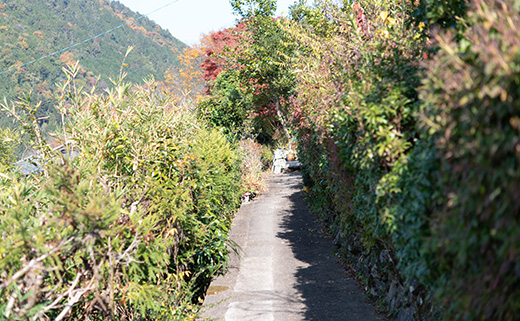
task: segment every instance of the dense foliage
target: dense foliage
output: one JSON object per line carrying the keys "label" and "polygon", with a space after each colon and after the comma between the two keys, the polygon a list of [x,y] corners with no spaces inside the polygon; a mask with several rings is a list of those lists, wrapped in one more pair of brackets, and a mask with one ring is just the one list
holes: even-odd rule
{"label": "dense foliage", "polygon": [[[35,319],[146,320],[194,320],[199,309],[195,303],[200,302],[209,278],[223,269],[227,258],[228,245],[227,234],[232,218],[239,203],[240,167],[236,151],[219,132],[207,129],[186,106],[174,105],[175,97],[157,91],[154,81],[138,88],[119,80],[107,95],[100,96],[79,90],[72,79],[79,71],[77,67],[68,71],[69,79],[59,110],[70,114],[70,122],[60,139],[68,142],[67,153],[75,153],[77,157],[57,155],[38,140],[35,145],[41,145],[41,174],[19,177],[14,174],[2,173],[0,192],[0,228],[3,237],[0,243],[0,319],[17,320]],[[38,125],[25,124],[40,137]]]}
{"label": "dense foliage", "polygon": [[[0,98],[7,97],[8,101],[23,97],[31,90],[34,101],[43,101],[37,116],[50,118],[41,121],[55,123],[58,116],[54,108],[53,94],[56,90],[56,83],[64,79],[61,69],[79,62],[82,69],[77,78],[78,85],[90,88],[97,87],[103,89],[110,83],[109,79],[118,77],[122,56],[129,46],[134,46],[135,50],[127,59],[128,80],[137,83],[152,74],[158,81],[164,80],[164,71],[170,67],[178,65],[178,56],[185,45],[149,19],[145,18],[103,36],[49,58],[0,76]],[[69,1],[55,0],[51,1],[13,0],[0,3],[0,43],[2,50],[0,57],[0,71],[7,70],[75,44],[137,18],[140,16],[116,1],[74,0]],[[4,116],[0,121],[1,126],[13,126]]]}
{"label": "dense foliage", "polygon": [[514,0],[500,1],[389,1],[371,0],[357,3],[317,1],[311,7],[300,1],[293,6],[290,19],[269,17],[270,1],[231,1],[242,18],[241,50],[233,50],[234,56],[225,56],[235,64],[223,65],[219,75],[234,75],[213,82],[212,100],[219,109],[220,97],[231,114],[240,112],[247,128],[263,111],[272,116],[277,126],[259,129],[267,136],[284,136],[283,123],[289,124],[286,133],[292,138],[297,137],[311,203],[329,223],[338,244],[361,239],[367,253],[392,253],[398,274],[409,284],[417,299],[417,309],[427,309],[424,317],[433,310],[419,306],[426,300],[439,306],[439,318],[459,320],[514,320],[518,318],[519,246],[518,168],[519,116],[518,104],[519,72],[518,30],[520,2]]}
{"label": "dense foliage", "polygon": [[439,179],[439,188],[442,193],[441,204],[433,210],[430,226],[431,235],[426,252],[435,259],[431,268],[436,289],[447,304],[450,313],[456,316],[476,319],[515,320],[519,317],[520,253],[519,221],[520,163],[520,66],[519,37],[517,29],[520,24],[520,1],[475,1],[468,15],[468,27],[459,41],[454,41],[450,32],[438,36],[440,51],[428,65],[421,95],[425,103],[423,123],[435,141],[440,160]]}
{"label": "dense foliage", "polygon": [[198,106],[202,113],[208,120],[225,131],[232,131],[242,137],[253,137],[258,141],[265,144],[272,144],[279,141],[288,142],[289,137],[284,110],[292,93],[294,82],[293,74],[284,65],[295,47],[294,43],[287,42],[279,21],[271,17],[276,7],[275,1],[231,1],[234,11],[243,18],[235,28],[212,34],[213,46],[207,52],[207,58],[204,66],[209,96]]}
{"label": "dense foliage", "polygon": [[0,129],[0,172],[8,171],[11,166],[15,160],[15,152],[16,146],[18,142],[19,136],[17,132],[13,130],[7,129]]}

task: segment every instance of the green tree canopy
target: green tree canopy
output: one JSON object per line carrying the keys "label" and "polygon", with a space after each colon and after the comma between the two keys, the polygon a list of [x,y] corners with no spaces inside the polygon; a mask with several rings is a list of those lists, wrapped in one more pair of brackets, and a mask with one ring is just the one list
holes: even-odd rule
{"label": "green tree canopy", "polygon": [[262,16],[263,17],[269,16],[273,16],[277,8],[277,0],[230,0],[231,5],[234,13],[242,18],[249,18]]}

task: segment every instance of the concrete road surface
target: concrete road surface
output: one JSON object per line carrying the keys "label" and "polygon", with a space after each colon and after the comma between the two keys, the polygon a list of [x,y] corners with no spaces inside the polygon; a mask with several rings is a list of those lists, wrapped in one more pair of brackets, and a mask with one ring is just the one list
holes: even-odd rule
{"label": "concrete road surface", "polygon": [[233,255],[226,275],[215,279],[210,286],[204,305],[206,310],[203,316],[213,320],[240,321],[279,321],[308,320],[361,321],[384,320],[382,316],[377,315],[373,307],[355,281],[348,276],[333,253],[334,247],[331,240],[322,230],[314,215],[310,213],[303,195],[301,177],[299,173],[272,175],[269,180],[269,192],[242,206],[237,215],[233,224],[230,237],[242,247],[241,258]]}

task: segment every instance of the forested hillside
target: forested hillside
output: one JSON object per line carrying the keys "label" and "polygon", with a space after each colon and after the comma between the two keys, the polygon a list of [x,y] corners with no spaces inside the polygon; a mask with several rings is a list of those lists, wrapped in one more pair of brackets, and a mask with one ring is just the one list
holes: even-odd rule
{"label": "forested hillside", "polygon": [[[56,89],[55,84],[66,77],[61,68],[79,62],[81,69],[76,81],[78,86],[93,87],[98,77],[97,87],[105,88],[110,78],[117,78],[125,52],[130,45],[135,47],[126,60],[127,80],[137,83],[142,82],[143,78],[153,75],[158,82],[164,80],[165,71],[170,67],[178,65],[178,57],[185,45],[159,26],[147,18],[143,18],[124,27],[57,55],[0,76],[0,96],[13,100],[32,92],[34,101],[43,101],[38,116],[54,116],[52,97]],[[53,0],[49,1],[37,0],[8,0],[0,3],[0,44],[2,52],[0,56],[0,71],[6,70],[60,50],[118,26],[140,16],[118,2],[106,0]],[[0,124],[7,125],[4,118]]]}

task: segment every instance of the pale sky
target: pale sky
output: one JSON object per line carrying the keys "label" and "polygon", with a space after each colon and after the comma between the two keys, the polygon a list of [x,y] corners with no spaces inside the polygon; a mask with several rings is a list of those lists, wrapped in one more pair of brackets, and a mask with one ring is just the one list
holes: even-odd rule
{"label": "pale sky", "polygon": [[[179,1],[147,17],[159,24],[163,28],[169,30],[172,35],[187,44],[192,45],[198,43],[201,34],[207,34],[213,31],[217,31],[224,28],[233,26],[237,17],[233,15],[229,0],[177,0]],[[175,0],[118,0],[123,4],[132,10],[143,14],[147,14],[152,11],[174,1]],[[289,6],[293,4],[296,0],[278,0],[278,8],[277,15],[287,14]]]}

